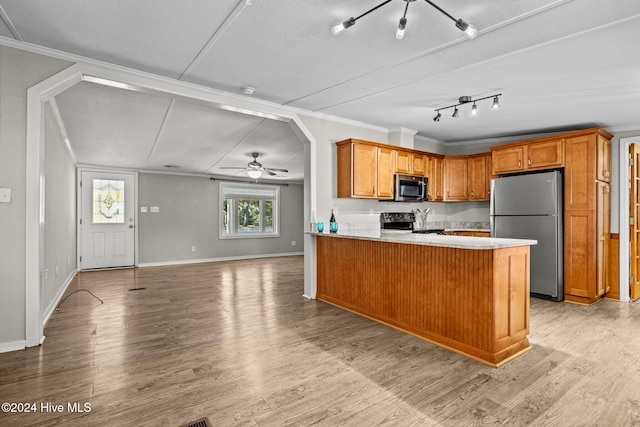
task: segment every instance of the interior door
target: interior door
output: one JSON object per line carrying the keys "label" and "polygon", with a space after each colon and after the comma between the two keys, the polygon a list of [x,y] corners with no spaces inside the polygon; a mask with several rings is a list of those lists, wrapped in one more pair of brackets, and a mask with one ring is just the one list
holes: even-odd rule
{"label": "interior door", "polygon": [[79,269],[83,270],[122,267],[133,267],[135,263],[135,191],[136,175],[133,173],[82,171],[80,183],[80,215],[79,236],[80,248]]}
{"label": "interior door", "polygon": [[640,298],[640,198],[640,146],[637,144],[630,144],[630,160],[632,158],[630,174],[631,187],[630,192],[630,272],[630,296],[633,301]]}

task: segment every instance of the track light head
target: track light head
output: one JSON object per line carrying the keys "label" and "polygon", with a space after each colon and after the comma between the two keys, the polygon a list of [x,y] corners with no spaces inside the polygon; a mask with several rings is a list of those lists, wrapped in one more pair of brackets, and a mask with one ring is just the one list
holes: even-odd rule
{"label": "track light head", "polygon": [[350,18],[333,26],[331,29],[331,31],[333,35],[337,35],[355,24],[355,18],[351,17]]}
{"label": "track light head", "polygon": [[456,106],[452,115],[453,118],[458,118],[459,116],[459,111],[457,107],[458,106]]}
{"label": "track light head", "polygon": [[396,39],[401,41],[404,37],[406,30],[406,23],[407,21],[405,17],[401,17],[396,33]]}
{"label": "track light head", "polygon": [[500,105],[498,96],[496,96],[493,98],[492,109],[494,109],[495,110],[500,108]]}
{"label": "track light head", "polygon": [[468,39],[473,39],[478,35],[478,31],[476,27],[468,23],[462,19],[458,19],[455,24],[457,28],[464,32]]}
{"label": "track light head", "polygon": [[433,118],[434,122],[439,122],[441,117],[441,113],[438,111],[437,110],[437,115]]}
{"label": "track light head", "polygon": [[474,102],[470,113],[472,116],[476,116],[478,114],[478,110],[475,100]]}

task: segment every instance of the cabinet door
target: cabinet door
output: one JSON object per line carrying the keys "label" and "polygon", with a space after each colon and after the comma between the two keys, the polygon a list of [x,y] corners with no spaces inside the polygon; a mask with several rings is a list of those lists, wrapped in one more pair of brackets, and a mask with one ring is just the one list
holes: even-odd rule
{"label": "cabinet door", "polygon": [[597,217],[596,232],[597,236],[596,259],[596,297],[601,296],[608,292],[610,288],[609,254],[610,240],[610,187],[608,183],[597,181]]}
{"label": "cabinet door", "polygon": [[377,147],[368,145],[353,143],[352,148],[353,161],[352,168],[353,196],[368,198],[376,198],[377,168]]}
{"label": "cabinet door", "polygon": [[394,170],[395,150],[386,148],[379,147],[377,155],[378,156],[377,163],[377,199],[393,199],[394,193]]}
{"label": "cabinet door", "polygon": [[480,157],[470,157],[468,160],[468,168],[469,192],[468,190],[469,200],[488,200],[487,173],[487,166],[486,168],[487,158],[485,155]]}
{"label": "cabinet door", "polygon": [[396,150],[395,159],[396,168],[395,169],[396,173],[404,173],[408,174],[412,173],[412,154],[404,151]]}
{"label": "cabinet door", "polygon": [[453,201],[467,200],[468,196],[468,165],[467,158],[447,157],[444,160],[444,181],[445,191],[444,200]]}
{"label": "cabinet door", "polygon": [[424,156],[417,154],[413,154],[412,157],[412,174],[421,176],[425,176],[426,174],[426,159]]}
{"label": "cabinet door", "polygon": [[611,141],[605,138],[598,134],[597,139],[597,172],[596,179],[602,181],[607,182],[611,182]]}
{"label": "cabinet door", "polygon": [[493,175],[499,175],[505,173],[519,172],[523,170],[524,146],[519,146],[517,147],[512,147],[500,149],[495,149],[492,154],[492,159]]}
{"label": "cabinet door", "polygon": [[546,169],[555,167],[559,167],[563,165],[563,153],[564,141],[562,138],[557,140],[547,141],[537,143],[533,143],[527,146],[527,169]]}
{"label": "cabinet door", "polygon": [[428,183],[429,201],[443,201],[443,159],[438,157],[428,157],[428,172],[427,170]]}

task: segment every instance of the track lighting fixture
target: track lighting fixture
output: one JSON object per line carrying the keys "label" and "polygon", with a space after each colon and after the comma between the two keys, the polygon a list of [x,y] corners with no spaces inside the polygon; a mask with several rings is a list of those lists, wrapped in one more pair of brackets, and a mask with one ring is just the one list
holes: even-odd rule
{"label": "track lighting fixture", "polygon": [[396,39],[401,41],[404,37],[406,30],[406,25],[407,21],[406,16],[408,9],[409,5],[409,1],[406,1],[406,5],[405,10],[403,16],[400,20],[398,28],[396,32]]}
{"label": "track lighting fixture", "polygon": [[[458,29],[464,32],[467,38],[472,39],[478,35],[478,29],[474,26],[462,19],[457,19],[447,12],[429,0],[424,1],[453,21]],[[386,0],[369,10],[356,17],[351,17],[343,21],[338,23],[331,28],[332,33],[336,35],[342,32],[356,23],[356,21],[383,6],[390,2],[392,0]],[[406,31],[406,25],[407,21],[406,16],[409,4],[417,0],[404,0],[406,3],[405,10],[403,16],[400,20],[396,33],[396,37],[399,41],[404,38]]]}
{"label": "track lighting fixture", "polygon": [[496,109],[500,108],[500,104],[499,101],[498,96],[495,96],[493,100],[492,107],[492,109]]}
{"label": "track lighting fixture", "polygon": [[459,97],[459,103],[445,107],[440,108],[436,109],[436,116],[433,118],[434,122],[439,122],[441,117],[440,110],[445,110],[450,108],[454,108],[452,116],[454,118],[459,118],[459,106],[471,103],[473,103],[470,113],[472,116],[476,116],[479,111],[478,107],[476,103],[483,100],[493,98],[492,109],[496,109],[500,108],[499,97],[503,95],[501,94],[490,95],[490,96],[474,99],[470,96],[463,96]]}

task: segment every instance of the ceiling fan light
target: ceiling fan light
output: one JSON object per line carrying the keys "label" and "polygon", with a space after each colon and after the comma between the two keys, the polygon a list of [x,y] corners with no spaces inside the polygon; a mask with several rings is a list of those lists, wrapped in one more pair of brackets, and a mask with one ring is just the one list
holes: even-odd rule
{"label": "ceiling fan light", "polygon": [[406,32],[406,23],[407,21],[405,17],[401,18],[396,32],[396,38],[397,40],[401,40],[403,39]]}
{"label": "ceiling fan light", "polygon": [[492,110],[493,109],[495,110],[500,108],[500,105],[498,96],[495,96],[493,100],[492,106]]}
{"label": "ceiling fan light", "polygon": [[355,24],[355,19],[352,17],[348,19],[335,25],[331,28],[331,31],[333,35],[337,35]]}
{"label": "ceiling fan light", "polygon": [[250,169],[252,170],[247,170],[247,175],[251,178],[256,179],[261,177],[263,171],[255,169]]}
{"label": "ceiling fan light", "polygon": [[478,29],[474,26],[468,23],[462,19],[458,19],[455,24],[457,28],[464,32],[467,38],[471,39],[475,38],[478,34]]}

